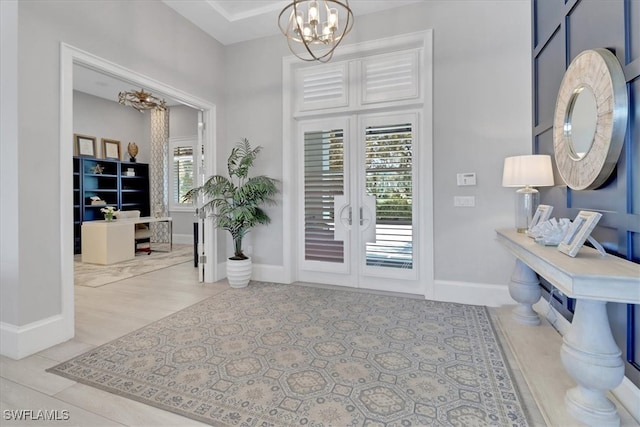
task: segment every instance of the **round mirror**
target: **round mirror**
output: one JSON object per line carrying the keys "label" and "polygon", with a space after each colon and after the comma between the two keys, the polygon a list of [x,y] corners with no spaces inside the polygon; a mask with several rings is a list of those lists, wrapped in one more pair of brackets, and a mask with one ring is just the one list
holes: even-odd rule
{"label": "round mirror", "polygon": [[570,102],[564,128],[566,137],[570,143],[570,155],[575,160],[580,160],[585,156],[592,146],[595,135],[597,120],[597,106],[595,96],[592,90],[588,87],[584,86],[575,90]]}
{"label": "round mirror", "polygon": [[556,104],[553,128],[554,151],[557,168],[562,178],[571,189],[578,190],[594,189],[604,184],[616,165],[623,145],[628,113],[626,84],[622,68],[615,55],[606,49],[595,49],[582,52],[572,61],[565,74],[561,83]]}

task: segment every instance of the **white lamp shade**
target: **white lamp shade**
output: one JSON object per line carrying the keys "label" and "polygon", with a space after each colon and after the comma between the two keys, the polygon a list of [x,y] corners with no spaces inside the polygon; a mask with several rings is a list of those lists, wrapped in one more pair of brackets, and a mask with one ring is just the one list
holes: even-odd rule
{"label": "white lamp shade", "polygon": [[528,186],[532,187],[553,186],[554,182],[551,160],[550,155],[523,155],[505,158],[503,173],[503,187],[523,187]]}

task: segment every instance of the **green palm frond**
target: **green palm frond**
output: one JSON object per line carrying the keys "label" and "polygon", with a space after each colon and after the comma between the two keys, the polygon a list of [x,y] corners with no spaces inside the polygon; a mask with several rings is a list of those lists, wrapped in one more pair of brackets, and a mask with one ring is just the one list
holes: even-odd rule
{"label": "green palm frond", "polygon": [[246,138],[239,141],[237,145],[232,149],[227,162],[229,177],[217,175],[212,176],[201,186],[190,190],[185,194],[183,201],[194,201],[202,196],[205,202],[202,209],[214,218],[216,227],[230,232],[234,241],[234,256],[238,258],[246,258],[242,251],[242,239],[253,227],[270,223],[270,218],[260,206],[277,204],[273,198],[279,191],[277,187],[278,181],[263,175],[252,177],[247,177],[249,172],[262,148],[260,146],[252,148],[249,142]]}
{"label": "green palm frond", "polygon": [[261,145],[253,149],[252,149],[248,140],[244,138],[233,148],[230,156],[229,156],[227,164],[229,176],[236,176],[241,179],[247,178],[249,170],[252,166],[258,154],[262,149]]}

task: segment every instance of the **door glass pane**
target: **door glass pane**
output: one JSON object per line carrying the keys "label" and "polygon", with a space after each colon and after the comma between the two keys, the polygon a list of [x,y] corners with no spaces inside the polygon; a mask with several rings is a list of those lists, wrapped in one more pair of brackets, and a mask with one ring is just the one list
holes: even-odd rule
{"label": "door glass pane", "polygon": [[305,260],[343,263],[344,259],[344,242],[334,240],[335,223],[334,206],[334,196],[344,194],[344,170],[343,129],[334,130],[305,132],[304,137],[304,151],[305,155],[304,174],[305,197],[304,204],[305,226]]}
{"label": "door glass pane", "polygon": [[396,125],[366,127],[366,193],[376,197],[376,243],[366,243],[366,264],[370,266],[378,266],[409,269],[413,268],[412,189],[412,124],[400,124]]}

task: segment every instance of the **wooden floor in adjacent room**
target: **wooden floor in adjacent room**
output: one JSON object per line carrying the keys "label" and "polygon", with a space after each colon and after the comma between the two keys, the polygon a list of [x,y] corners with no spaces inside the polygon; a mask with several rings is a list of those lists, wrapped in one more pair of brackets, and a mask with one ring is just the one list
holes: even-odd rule
{"label": "wooden floor in adjacent room", "polygon": [[[0,357],[0,407],[1,411],[21,409],[69,410],[70,420],[47,423],[40,421],[7,421],[3,415],[0,425],[33,425],[120,426],[191,426],[204,424],[186,418],[47,373],[46,369],[182,309],[225,290],[227,286],[226,281],[212,284],[198,284],[196,270],[191,261],[95,288],[75,286],[76,332],[72,340],[18,361]],[[537,402],[540,412],[533,415],[532,424],[539,426],[576,426],[580,425],[568,416],[564,408],[564,391],[574,384],[562,368],[559,356],[561,337],[545,320],[540,327],[521,326],[510,320],[510,306],[494,310],[498,317],[496,326],[506,337],[505,349],[513,348],[516,353],[512,366],[516,374],[524,374],[529,390],[523,390],[524,399]],[[622,411],[622,426],[638,425],[626,412]]]}

